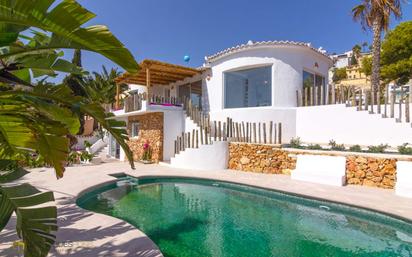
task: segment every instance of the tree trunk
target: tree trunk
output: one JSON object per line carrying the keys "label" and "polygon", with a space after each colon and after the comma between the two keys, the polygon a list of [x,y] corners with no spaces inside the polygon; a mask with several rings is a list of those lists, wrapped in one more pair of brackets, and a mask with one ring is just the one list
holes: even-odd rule
{"label": "tree trunk", "polygon": [[374,93],[374,98],[377,91],[380,87],[379,88],[380,80],[380,66],[381,36],[382,30],[381,17],[377,16],[374,20],[372,25],[373,35],[372,59],[372,67],[371,82],[371,86]]}

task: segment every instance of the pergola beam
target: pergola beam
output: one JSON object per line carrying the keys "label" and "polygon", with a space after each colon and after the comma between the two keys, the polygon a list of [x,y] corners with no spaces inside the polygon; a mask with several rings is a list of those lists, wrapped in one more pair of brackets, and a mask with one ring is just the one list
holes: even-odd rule
{"label": "pergola beam", "polygon": [[149,87],[156,84],[161,85],[168,85],[185,79],[201,73],[201,71],[196,69],[191,68],[152,60],[144,60],[140,65],[140,70],[137,74],[133,74],[125,73],[116,79],[117,83],[125,82],[126,83],[137,83]]}

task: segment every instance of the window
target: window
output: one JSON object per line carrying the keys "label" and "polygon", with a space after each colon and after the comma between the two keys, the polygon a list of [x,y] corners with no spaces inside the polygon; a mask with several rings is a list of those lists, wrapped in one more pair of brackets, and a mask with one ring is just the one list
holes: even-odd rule
{"label": "window", "polygon": [[138,137],[139,133],[139,122],[132,122],[131,125],[131,137]]}
{"label": "window", "polygon": [[225,95],[224,108],[230,108],[257,107],[262,106],[271,106],[272,77],[271,66],[262,67],[236,71],[224,72],[224,89]]}
{"label": "window", "polygon": [[[307,100],[310,101],[312,105],[318,104],[322,104],[321,100],[325,101],[326,91],[325,77],[305,71],[303,71],[303,90],[309,94],[310,94],[311,91],[310,99]],[[322,91],[323,93],[323,98],[322,95]],[[320,89],[323,88],[323,90]]]}

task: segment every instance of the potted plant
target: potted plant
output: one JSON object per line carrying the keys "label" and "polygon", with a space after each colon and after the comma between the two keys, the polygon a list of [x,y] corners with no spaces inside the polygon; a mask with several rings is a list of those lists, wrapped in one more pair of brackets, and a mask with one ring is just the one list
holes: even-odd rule
{"label": "potted plant", "polygon": [[149,164],[153,163],[152,158],[152,150],[150,145],[148,141],[146,141],[146,142],[143,146],[143,153],[142,157],[141,162],[145,164]]}

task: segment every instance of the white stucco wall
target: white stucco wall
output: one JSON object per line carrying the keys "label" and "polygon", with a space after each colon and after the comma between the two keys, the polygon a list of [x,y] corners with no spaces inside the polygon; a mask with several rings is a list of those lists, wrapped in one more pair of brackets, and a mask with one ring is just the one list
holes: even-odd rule
{"label": "white stucco wall", "polygon": [[164,128],[163,151],[163,160],[168,161],[174,156],[174,141],[176,140],[177,136],[181,135],[182,131],[184,131],[184,116],[183,111],[169,111],[163,110],[164,116]]}
{"label": "white stucco wall", "polygon": [[365,111],[356,111],[354,107],[346,107],[343,105],[329,105],[325,106],[305,107],[297,108],[296,115],[296,134],[303,142],[318,143],[327,143],[332,139],[339,143],[349,144],[370,145],[388,144],[395,147],[407,142],[412,144],[412,129],[410,123],[396,123],[394,119],[385,119],[376,113],[372,115]]}
{"label": "white stucco wall", "polygon": [[200,145],[199,148],[189,148],[172,158],[170,162],[171,166],[178,168],[198,170],[218,170],[227,169],[228,165],[229,154],[228,147],[228,142],[224,141],[216,141],[211,144],[205,145]]}
{"label": "white stucco wall", "polygon": [[[327,57],[306,47],[298,46],[271,46],[269,47],[260,47],[248,49],[221,58],[214,62],[210,63],[211,69],[211,75],[210,80],[205,80],[206,86],[203,91],[203,96],[207,98],[210,111],[213,112],[221,111],[224,107],[224,80],[223,76],[224,72],[228,71],[246,69],[255,67],[268,66],[272,67],[272,107],[296,107],[296,90],[301,90],[303,83],[303,70],[322,75],[328,82],[328,71],[332,63]],[[314,67],[316,62],[319,67]]]}

